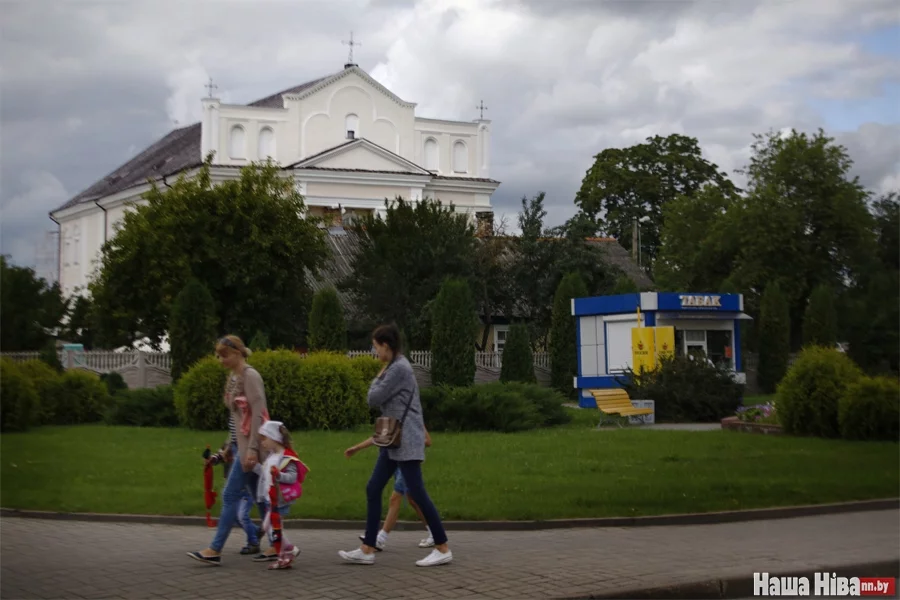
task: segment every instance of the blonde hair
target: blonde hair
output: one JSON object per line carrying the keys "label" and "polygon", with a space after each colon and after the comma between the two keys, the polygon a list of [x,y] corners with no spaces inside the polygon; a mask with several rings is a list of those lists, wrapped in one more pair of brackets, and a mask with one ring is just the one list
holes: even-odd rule
{"label": "blonde hair", "polygon": [[244,358],[248,358],[253,353],[250,349],[246,347],[242,340],[238,337],[234,335],[226,335],[217,341],[215,349],[216,353],[220,353],[224,350],[235,351],[241,354]]}
{"label": "blonde hair", "polygon": [[279,426],[279,431],[281,434],[283,439],[281,445],[286,448],[293,450],[292,445],[292,441],[290,432],[283,424]]}

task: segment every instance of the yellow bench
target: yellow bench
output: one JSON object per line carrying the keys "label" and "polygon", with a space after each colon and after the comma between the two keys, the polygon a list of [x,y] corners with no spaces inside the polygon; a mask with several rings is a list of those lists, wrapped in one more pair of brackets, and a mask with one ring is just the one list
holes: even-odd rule
{"label": "yellow bench", "polygon": [[[602,413],[610,416],[617,415],[624,417],[649,415],[653,413],[653,409],[647,408],[635,408],[632,404],[631,400],[628,394],[624,389],[618,388],[614,389],[599,389],[590,391],[596,402],[598,410]],[[604,424],[603,416],[598,424],[598,428]],[[613,419],[619,427],[622,427],[620,420]]]}

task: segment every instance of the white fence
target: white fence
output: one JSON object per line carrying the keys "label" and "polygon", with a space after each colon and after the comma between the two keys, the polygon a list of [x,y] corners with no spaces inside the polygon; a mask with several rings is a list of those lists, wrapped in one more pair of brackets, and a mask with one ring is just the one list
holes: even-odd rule
{"label": "white fence", "polygon": [[[169,353],[136,351],[118,352],[101,350],[87,351],[59,350],[59,360],[65,369],[79,368],[100,374],[114,372],[120,373],[131,388],[153,387],[171,383],[171,357]],[[476,383],[483,383],[498,380],[502,365],[502,353],[494,352],[475,352]],[[414,367],[421,387],[430,385],[430,372],[432,365],[432,353],[428,351],[411,351],[405,355]],[[550,360],[549,352],[534,353],[535,373],[539,383],[547,384],[549,380]],[[39,359],[39,352],[19,352],[17,353],[4,353],[0,356],[16,361],[23,361]],[[352,351],[347,353],[348,357],[369,356],[375,357],[375,353],[371,351]]]}

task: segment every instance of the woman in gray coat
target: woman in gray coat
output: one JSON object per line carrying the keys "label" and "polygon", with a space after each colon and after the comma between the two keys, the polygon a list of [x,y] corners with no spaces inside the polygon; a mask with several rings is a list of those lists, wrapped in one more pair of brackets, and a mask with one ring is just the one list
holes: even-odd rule
{"label": "woman in gray coat", "polygon": [[447,537],[438,513],[425,488],[420,465],[425,459],[425,429],[418,386],[410,362],[401,354],[400,334],[395,324],[379,326],[373,333],[373,344],[379,358],[385,365],[369,387],[368,406],[379,408],[382,415],[402,420],[401,446],[393,449],[381,448],[378,458],[367,486],[367,515],[366,530],[362,547],[349,552],[339,551],[340,558],[358,564],[373,564],[378,530],[382,509],[382,497],[384,488],[399,467],[406,484],[408,493],[420,508],[433,535],[435,547],[427,557],[416,562],[418,566],[435,566],[448,563],[452,560],[452,553],[448,548]]}

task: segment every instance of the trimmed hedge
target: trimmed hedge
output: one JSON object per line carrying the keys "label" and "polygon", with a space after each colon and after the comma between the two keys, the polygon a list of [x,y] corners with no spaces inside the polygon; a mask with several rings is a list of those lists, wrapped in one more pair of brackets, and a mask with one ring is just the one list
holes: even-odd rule
{"label": "trimmed hedge", "polygon": [[479,324],[470,285],[462,278],[448,278],[444,282],[430,307],[432,322],[432,334],[431,339],[432,361],[431,375],[434,385],[467,386],[473,385],[475,374],[475,335]]}
{"label": "trimmed hedge", "polygon": [[485,431],[516,432],[569,422],[571,418],[562,407],[566,399],[555,390],[532,384],[495,382],[481,385],[460,387],[438,386],[420,390],[426,427],[432,431]]}
{"label": "trimmed hedge", "polygon": [[104,420],[106,424],[145,427],[173,427],[179,424],[175,409],[173,387],[167,385],[154,388],[145,388],[130,390],[121,390],[113,396],[112,405],[105,415]]}
{"label": "trimmed hedge", "polygon": [[0,431],[26,431],[34,422],[36,414],[39,409],[39,396],[30,379],[11,360],[3,359],[0,363]]}
{"label": "trimmed hedge", "polygon": [[864,377],[847,387],[839,402],[839,411],[838,418],[841,437],[853,440],[885,440],[897,442],[900,437],[900,385],[896,379],[885,377]]}
{"label": "trimmed hedge", "polygon": [[113,403],[105,384],[98,375],[92,372],[76,369],[65,371],[61,378],[59,399],[54,408],[54,417],[52,423],[62,425],[93,423],[100,422]]}
{"label": "trimmed hedge", "polygon": [[847,388],[858,381],[863,375],[861,370],[844,354],[833,349],[810,345],[802,351],[777,388],[777,412],[779,420],[786,433],[801,435],[811,435],[835,439],[840,434],[839,419],[839,403]]}
{"label": "trimmed hedge", "polygon": [[742,400],[743,386],[735,382],[728,371],[710,364],[704,360],[696,360],[689,357],[677,356],[661,357],[657,369],[639,374],[629,369],[622,381],[623,387],[634,400],[645,399],[654,401],[655,420],[663,422],[716,422],[726,417],[734,415]]}
{"label": "trimmed hedge", "polygon": [[304,420],[304,416],[301,411],[301,399],[304,393],[302,381],[303,358],[298,354],[291,351],[282,349],[259,352],[252,355],[249,362],[260,374],[263,380],[269,414],[272,419],[279,420],[285,423],[289,430],[300,429],[300,425]]}
{"label": "trimmed hedge", "polygon": [[351,359],[351,366],[358,371],[367,385],[376,377],[383,367],[383,363],[376,358],[371,356],[358,356]]}
{"label": "trimmed hedge", "polygon": [[228,414],[223,402],[223,395],[227,372],[215,357],[207,357],[199,360],[181,376],[174,389],[174,402],[177,416],[181,424],[192,429],[222,431],[228,428]]}
{"label": "trimmed hedge", "polygon": [[302,360],[300,387],[300,396],[293,398],[301,418],[295,428],[302,429],[349,429],[368,422],[370,415],[366,398],[369,381],[363,381],[359,371],[352,366],[350,360],[346,355],[327,353],[312,353]]}
{"label": "trimmed hedge", "polygon": [[36,408],[34,416],[34,424],[49,424],[55,421],[56,407],[60,400],[61,394],[62,375],[42,360],[29,360],[15,365],[29,380],[39,396],[39,404]]}
{"label": "trimmed hedge", "polygon": [[534,360],[527,327],[521,324],[513,324],[509,329],[505,346],[503,351],[500,378],[500,382],[513,382],[536,383],[536,379],[534,371]]}

